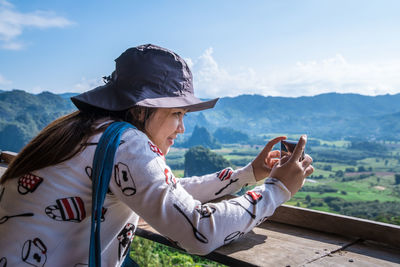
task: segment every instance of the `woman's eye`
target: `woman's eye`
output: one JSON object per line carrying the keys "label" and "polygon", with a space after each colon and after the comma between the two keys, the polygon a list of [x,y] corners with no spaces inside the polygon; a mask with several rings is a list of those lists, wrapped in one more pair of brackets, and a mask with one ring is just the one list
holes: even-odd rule
{"label": "woman's eye", "polygon": [[186,116],[186,112],[179,111],[175,112],[172,114],[178,117],[182,117],[182,118]]}

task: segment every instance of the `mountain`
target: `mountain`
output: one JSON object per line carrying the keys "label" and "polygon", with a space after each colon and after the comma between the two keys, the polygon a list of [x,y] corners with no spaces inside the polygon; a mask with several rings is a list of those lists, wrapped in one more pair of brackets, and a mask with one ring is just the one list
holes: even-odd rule
{"label": "mountain", "polygon": [[[400,94],[393,95],[367,96],[352,94],[344,94],[331,93],[308,97],[291,98],[287,97],[267,97],[256,95],[243,95],[236,97],[221,98],[213,110],[204,111],[200,114],[189,114],[186,121],[191,121],[186,128],[190,133],[192,125],[206,123],[211,132],[219,127],[232,127],[251,135],[257,135],[269,133],[276,133],[291,134],[306,133],[315,137],[327,139],[339,139],[354,136],[361,136],[365,138],[377,138],[384,139],[390,137],[400,139],[399,134],[392,133],[391,128],[396,129],[400,126],[400,121],[396,119],[396,113],[400,112]],[[199,116],[201,123],[197,122]]]}
{"label": "mountain", "polygon": [[[354,137],[366,139],[393,140],[400,140],[400,94],[392,95],[368,96],[353,94],[344,94],[331,93],[308,97],[266,97],[258,95],[244,95],[221,98],[214,109],[193,113],[189,113],[185,119],[185,126],[188,137],[196,126],[205,127],[210,133],[219,128],[231,128],[253,137],[274,133],[289,134],[305,133],[313,137],[331,140],[335,140]],[[75,93],[67,93],[58,95],[48,92],[44,92],[36,95],[20,90],[0,92],[0,149],[5,150],[19,151],[25,144],[45,126],[57,117],[76,110],[74,106],[69,99]]]}
{"label": "mountain", "polygon": [[60,94],[57,94],[60,96],[65,99],[68,99],[74,96],[78,95],[78,93],[64,93]]}
{"label": "mountain", "polygon": [[50,92],[45,92],[35,95],[19,90],[18,90],[0,92],[0,149],[5,150],[9,150],[18,152],[23,146],[43,128],[52,121],[57,118],[76,109],[70,101]]}

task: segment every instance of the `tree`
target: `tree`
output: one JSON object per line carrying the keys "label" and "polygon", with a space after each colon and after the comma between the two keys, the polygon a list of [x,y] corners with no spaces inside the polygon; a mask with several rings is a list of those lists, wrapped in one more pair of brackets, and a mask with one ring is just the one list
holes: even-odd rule
{"label": "tree", "polygon": [[209,133],[205,127],[201,127],[195,126],[195,127],[191,136],[185,145],[187,147],[200,146],[198,145],[212,149],[218,148],[222,147],[217,142],[213,136]]}
{"label": "tree", "polygon": [[201,146],[197,146],[189,149],[185,154],[185,163],[184,176],[197,176],[218,171],[230,166],[230,162],[221,156],[213,152],[209,149]]}
{"label": "tree", "polygon": [[395,183],[396,185],[400,184],[400,174],[395,174]]}
{"label": "tree", "polygon": [[366,170],[364,166],[358,166],[358,172],[365,172]]}
{"label": "tree", "polygon": [[249,136],[246,134],[242,132],[229,127],[219,127],[214,133],[214,137],[221,143],[226,144],[241,143],[245,143],[249,140]]}
{"label": "tree", "polygon": [[339,170],[334,174],[338,177],[343,177],[344,176],[344,172],[341,170]]}
{"label": "tree", "polygon": [[307,203],[310,203],[311,201],[311,196],[310,195],[306,195],[305,199]]}
{"label": "tree", "polygon": [[325,165],[323,168],[323,170],[330,171],[332,171],[332,166],[330,165]]}

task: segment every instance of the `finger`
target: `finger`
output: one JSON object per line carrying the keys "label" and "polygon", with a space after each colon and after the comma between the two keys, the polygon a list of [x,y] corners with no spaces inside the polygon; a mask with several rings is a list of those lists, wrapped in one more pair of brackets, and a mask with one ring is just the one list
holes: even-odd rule
{"label": "finger", "polygon": [[299,161],[299,160],[301,157],[304,150],[307,138],[307,136],[306,135],[302,135],[299,140],[295,148],[291,158],[292,161]]}
{"label": "finger", "polygon": [[282,165],[289,161],[290,160],[290,156],[285,156],[283,157],[279,160],[281,165]]}
{"label": "finger", "polygon": [[306,177],[312,174],[314,170],[313,166],[311,165],[307,167],[305,171],[305,173]]}
{"label": "finger", "polygon": [[304,157],[303,161],[302,162],[303,167],[307,167],[307,166],[311,165],[313,160],[312,159],[307,153]]}
{"label": "finger", "polygon": [[271,159],[267,165],[270,169],[271,168],[278,162],[279,162],[279,159]]}
{"label": "finger", "polygon": [[268,151],[269,152],[272,150],[273,146],[280,142],[281,141],[286,139],[288,137],[284,136],[280,136],[278,137],[277,137],[269,141],[266,146],[265,145],[264,151]]}
{"label": "finger", "polygon": [[279,158],[281,153],[280,152],[279,150],[276,150],[269,152],[268,155],[269,158]]}

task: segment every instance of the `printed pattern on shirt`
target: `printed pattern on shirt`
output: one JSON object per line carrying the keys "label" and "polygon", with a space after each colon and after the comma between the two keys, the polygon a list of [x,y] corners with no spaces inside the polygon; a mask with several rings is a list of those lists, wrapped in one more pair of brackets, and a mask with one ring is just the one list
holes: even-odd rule
{"label": "printed pattern on shirt", "polygon": [[205,204],[203,205],[199,205],[195,207],[195,210],[201,215],[200,219],[207,218],[211,216],[216,210],[216,208],[214,207],[210,207],[209,205]]}
{"label": "printed pattern on shirt", "polygon": [[133,224],[129,223],[127,223],[123,229],[121,231],[117,237],[119,243],[118,250],[118,257],[121,261],[121,257],[125,257],[129,250],[129,247],[134,237],[135,227]]}
{"label": "printed pattern on shirt", "polygon": [[218,178],[222,181],[228,180],[231,176],[233,173],[233,169],[231,168],[226,168],[220,171],[216,174]]}
{"label": "printed pattern on shirt", "polygon": [[[0,224],[2,224],[9,220],[9,219],[17,217],[31,217],[35,215],[32,213],[22,213],[24,214],[8,215],[4,216],[1,218],[0,219]],[[1,267],[1,264],[0,266]]]}
{"label": "printed pattern on shirt", "polygon": [[24,262],[32,266],[43,267],[45,264],[47,260],[47,248],[43,242],[38,238],[34,238],[36,239],[25,241],[24,245],[23,246],[21,255]]}
{"label": "printed pattern on shirt", "polygon": [[230,168],[226,168],[216,173],[216,175],[219,179],[219,180],[223,182],[229,180],[229,183],[227,184],[223,187],[218,190],[215,194],[216,196],[220,194],[232,184],[240,180],[238,179],[230,179],[233,173],[234,172],[232,168],[228,167]]}
{"label": "printed pattern on shirt", "polygon": [[220,189],[220,190],[215,193],[215,195],[219,195],[221,193],[232,184],[240,180],[238,179],[231,179],[228,184]]}
{"label": "printed pattern on shirt", "polygon": [[127,196],[131,196],[136,194],[136,186],[128,166],[121,162],[119,162],[115,165],[114,170],[114,176],[116,184],[121,188],[123,194]]}
{"label": "printed pattern on shirt", "polygon": [[[91,181],[92,181],[92,172],[93,170],[91,166],[86,166],[85,168],[85,172],[87,176],[88,176]],[[108,194],[113,194],[110,189],[111,188],[108,188],[107,193]]]}
{"label": "printed pattern on shirt", "polygon": [[23,195],[27,194],[29,192],[33,193],[40,184],[41,184],[43,180],[44,179],[40,177],[29,173],[22,176],[18,179],[18,192]]}
{"label": "printed pattern on shirt", "polygon": [[56,200],[56,205],[53,205],[46,207],[45,212],[48,216],[54,220],[59,221],[81,222],[86,216],[86,213],[83,200],[79,197],[70,197]]}
{"label": "printed pattern on shirt", "polygon": [[232,233],[225,237],[224,242],[225,246],[226,245],[232,242],[240,237],[244,235],[244,232],[238,231],[236,231]]}
{"label": "printed pattern on shirt", "polygon": [[176,189],[176,185],[177,183],[176,179],[172,173],[167,169],[169,168],[165,168],[164,171],[165,179],[166,179],[165,181],[167,185],[171,185],[172,187],[172,189]]}
{"label": "printed pattern on shirt", "polygon": [[248,191],[244,196],[248,201],[254,205],[255,205],[262,199],[262,195],[259,193],[252,191]]}
{"label": "printed pattern on shirt", "polygon": [[[255,205],[262,199],[262,195],[261,194],[254,191],[248,191],[243,197],[253,205]],[[252,219],[256,219],[256,215],[246,208],[243,204],[238,201],[234,200],[229,201],[229,202],[235,205],[242,207],[252,218]],[[258,223],[263,223],[259,221]]]}
{"label": "printed pattern on shirt", "polygon": [[153,152],[159,156],[165,159],[164,155],[160,149],[155,145],[153,144],[149,141],[148,142],[149,146],[151,151]]}
{"label": "printed pattern on shirt", "polygon": [[238,201],[234,200],[230,200],[229,202],[235,205],[239,206],[245,210],[252,218],[252,219],[256,219],[256,215],[254,214],[250,211],[243,205]]}
{"label": "printed pattern on shirt", "polygon": [[206,236],[200,232],[199,231],[193,224],[191,221],[178,205],[174,204],[173,203],[174,208],[181,214],[183,215],[187,222],[191,225],[195,238],[199,241],[203,243],[207,243],[209,242]]}

